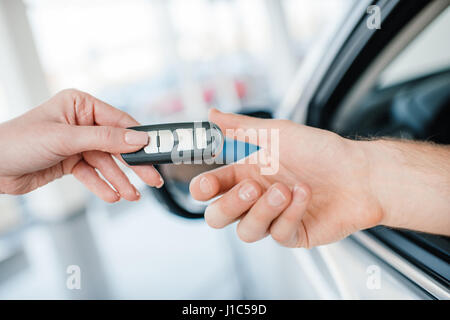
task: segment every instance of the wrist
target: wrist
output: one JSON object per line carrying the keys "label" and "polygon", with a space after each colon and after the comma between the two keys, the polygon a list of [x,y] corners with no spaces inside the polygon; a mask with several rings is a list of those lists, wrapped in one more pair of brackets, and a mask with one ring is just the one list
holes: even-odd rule
{"label": "wrist", "polygon": [[391,226],[394,224],[393,219],[393,214],[392,201],[396,201],[394,196],[395,183],[401,180],[398,175],[398,171],[395,167],[400,155],[396,154],[395,149],[392,148],[391,144],[393,141],[380,139],[376,140],[357,141],[358,146],[362,149],[365,156],[365,161],[367,169],[367,181],[371,195],[378,206],[378,209],[381,213],[378,225],[384,225]]}
{"label": "wrist", "polygon": [[448,177],[450,166],[448,161],[450,154],[449,148],[436,145],[429,143],[389,139],[381,139],[369,141],[358,141],[366,156],[368,171],[368,180],[373,195],[377,200],[382,211],[382,218],[378,224],[398,228],[404,228],[427,232],[448,233],[448,224],[442,224],[442,219],[448,216],[450,193],[450,187]]}
{"label": "wrist", "polygon": [[382,148],[378,140],[350,140],[344,139],[347,145],[345,153],[346,157],[350,162],[349,172],[347,178],[347,184],[352,184],[355,191],[359,209],[354,211],[358,212],[358,217],[353,218],[364,218],[358,224],[358,228],[364,229],[387,223],[385,222],[389,220],[389,212],[387,202],[384,197],[382,185],[382,177],[379,173],[378,167],[383,160],[382,158],[379,158],[379,149]]}
{"label": "wrist", "polygon": [[354,149],[359,157],[354,157],[354,170],[364,173],[354,177],[360,180],[360,188],[365,195],[365,200],[367,204],[368,215],[370,220],[367,225],[371,226],[383,225],[387,225],[391,218],[391,212],[389,204],[389,192],[386,192],[386,187],[384,184],[384,176],[380,167],[386,167],[385,162],[389,163],[385,158],[387,156],[383,140],[351,140]]}

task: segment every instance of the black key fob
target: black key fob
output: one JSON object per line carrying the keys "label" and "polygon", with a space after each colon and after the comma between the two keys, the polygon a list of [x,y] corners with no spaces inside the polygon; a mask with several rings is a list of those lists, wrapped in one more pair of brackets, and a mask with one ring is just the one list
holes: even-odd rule
{"label": "black key fob", "polygon": [[154,164],[173,163],[177,164],[181,163],[190,164],[212,163],[217,156],[222,151],[224,139],[223,134],[218,126],[210,122],[199,122],[173,123],[152,125],[131,127],[130,129],[147,132],[149,136],[149,144],[142,149],[135,152],[121,154],[125,162],[130,165]]}

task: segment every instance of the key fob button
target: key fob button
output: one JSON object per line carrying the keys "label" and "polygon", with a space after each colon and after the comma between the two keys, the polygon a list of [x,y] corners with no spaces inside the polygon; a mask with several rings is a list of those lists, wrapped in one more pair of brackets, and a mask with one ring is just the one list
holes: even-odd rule
{"label": "key fob button", "polygon": [[188,129],[182,128],[184,129],[176,129],[176,131],[178,138],[178,151],[184,151],[193,150],[193,145],[194,147],[193,140],[193,129]]}
{"label": "key fob button", "polygon": [[157,139],[158,133],[157,131],[150,131],[148,132],[149,138],[149,144],[144,148],[144,152],[149,154],[154,153],[158,153]]}
{"label": "key fob button", "polygon": [[204,128],[197,128],[195,129],[196,135],[196,143],[197,149],[205,149],[207,146],[207,138],[206,129]]}
{"label": "key fob button", "polygon": [[174,138],[173,134],[171,130],[159,130],[159,152],[162,153],[171,152],[174,145]]}

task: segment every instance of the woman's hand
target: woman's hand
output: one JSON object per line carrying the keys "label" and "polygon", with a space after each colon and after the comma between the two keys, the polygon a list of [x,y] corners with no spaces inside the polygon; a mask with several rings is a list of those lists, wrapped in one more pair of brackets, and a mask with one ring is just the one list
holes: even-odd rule
{"label": "woman's hand", "polygon": [[[450,220],[448,214],[450,207],[450,155],[449,148],[401,141],[354,141],[343,138],[331,132],[296,124],[285,120],[266,120],[231,114],[224,114],[214,109],[210,114],[210,120],[218,125],[230,138],[236,138],[230,129],[257,132],[262,129],[270,131],[277,130],[280,141],[269,140],[267,146],[239,162],[199,175],[191,181],[190,192],[195,199],[205,201],[222,194],[222,196],[209,205],[205,213],[206,223],[215,228],[222,228],[238,220],[237,232],[242,241],[253,242],[261,239],[269,234],[281,244],[290,247],[311,247],[337,241],[354,232],[381,224],[392,226],[445,234],[450,234]],[[263,175],[262,170],[268,163],[274,165],[274,161],[279,161],[278,170],[270,175]],[[428,168],[429,174],[421,174],[421,167]],[[278,148],[272,148],[275,142]]]}
{"label": "woman's hand", "polygon": [[[46,102],[21,116],[0,125],[0,148],[2,156],[0,163],[0,192],[10,194],[24,194],[46,184],[67,174],[72,174],[97,196],[108,202],[115,202],[123,198],[130,201],[138,200],[140,195],[114,160],[113,156],[122,161],[120,153],[134,152],[148,144],[149,136],[145,133],[124,128],[140,124],[131,116],[83,92],[70,89],[59,93]],[[163,182],[158,172],[151,166],[132,167],[136,174],[146,183],[151,186],[161,186]],[[98,174],[97,169],[113,187],[112,189]]]}

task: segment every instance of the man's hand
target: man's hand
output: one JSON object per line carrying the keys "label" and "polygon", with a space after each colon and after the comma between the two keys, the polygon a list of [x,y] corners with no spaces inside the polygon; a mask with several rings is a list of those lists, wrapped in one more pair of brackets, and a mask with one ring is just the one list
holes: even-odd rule
{"label": "man's hand", "polygon": [[[449,234],[450,188],[449,169],[446,173],[448,178],[435,182],[444,184],[445,190],[427,192],[427,177],[416,177],[417,188],[409,187],[415,193],[408,195],[402,192],[403,183],[411,183],[404,171],[406,167],[395,148],[380,145],[380,141],[356,141],[345,139],[331,132],[300,125],[284,120],[265,120],[230,114],[224,114],[214,110],[210,114],[210,120],[220,126],[223,131],[228,133],[227,129],[257,129],[279,130],[279,157],[269,154],[269,159],[279,158],[279,171],[272,175],[261,175],[262,163],[252,164],[249,158],[200,175],[192,180],[190,190],[195,199],[204,201],[220,195],[221,197],[208,206],[205,215],[206,223],[215,228],[221,228],[240,219],[237,229],[239,237],[246,242],[254,242],[270,234],[277,242],[289,247],[311,247],[336,241],[356,231],[380,224],[413,228],[419,230]],[[427,220],[427,211],[421,211],[419,207],[414,208],[416,214],[422,215],[422,219],[410,219],[416,223],[412,225],[399,218],[406,213],[397,205],[410,201],[410,197],[426,196],[422,200],[433,202],[431,215],[440,217],[441,224],[420,223]],[[260,152],[271,153],[270,141],[268,147],[250,155],[256,163]],[[384,175],[381,165],[385,167],[389,175]],[[395,194],[408,197],[400,200]],[[450,169],[448,157],[445,164]],[[398,142],[404,146],[408,143]],[[438,170],[442,168],[442,161]]]}
{"label": "man's hand", "polygon": [[[97,196],[108,202],[115,202],[122,198],[132,201],[139,200],[139,193],[113,159],[112,155],[121,160],[120,153],[137,151],[148,144],[149,136],[145,133],[124,128],[139,125],[131,116],[85,93],[71,89],[62,91],[40,106],[31,110],[23,115],[0,125],[0,149],[3,157],[0,163],[0,192],[10,194],[24,194],[67,174],[72,174]],[[161,186],[163,182],[158,172],[151,166],[132,168],[143,181],[152,186]],[[112,189],[98,174],[97,169],[113,187]]]}

